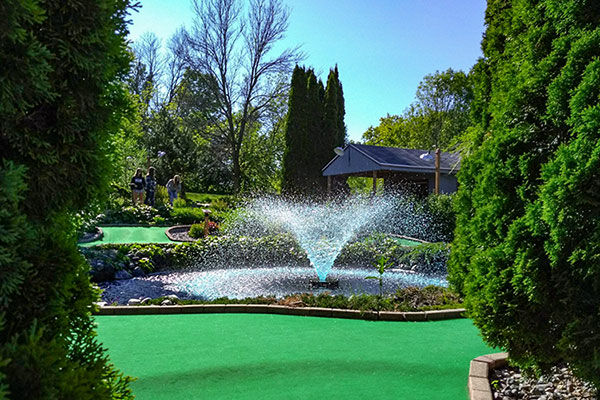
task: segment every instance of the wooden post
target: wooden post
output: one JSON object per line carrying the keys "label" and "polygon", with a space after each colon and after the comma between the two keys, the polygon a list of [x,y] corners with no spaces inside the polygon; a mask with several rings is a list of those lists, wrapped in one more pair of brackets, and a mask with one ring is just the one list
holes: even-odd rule
{"label": "wooden post", "polygon": [[331,187],[332,183],[331,180],[332,182],[331,176],[327,176],[327,195],[330,195],[331,193]]}
{"label": "wooden post", "polygon": [[440,150],[441,149],[437,148],[435,154],[435,195],[439,194],[440,173],[440,156],[441,158]]}
{"label": "wooden post", "polygon": [[209,216],[211,212],[210,210],[206,209],[202,211],[204,211],[205,218],[204,223],[204,237],[208,237],[209,235]]}
{"label": "wooden post", "polygon": [[377,171],[373,171],[373,187],[372,191],[373,197],[376,193],[377,189]]}

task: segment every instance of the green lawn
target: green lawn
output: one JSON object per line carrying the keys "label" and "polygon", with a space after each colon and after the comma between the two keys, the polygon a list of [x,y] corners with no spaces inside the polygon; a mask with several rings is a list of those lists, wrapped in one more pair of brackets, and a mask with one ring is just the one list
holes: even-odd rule
{"label": "green lawn", "polygon": [[218,199],[222,199],[226,200],[232,197],[232,195],[202,193],[186,192],[185,195],[188,200],[197,202],[206,203],[212,203],[212,201]]}
{"label": "green lawn", "polygon": [[165,233],[166,227],[102,227],[104,234],[103,238],[100,240],[80,245],[83,246],[92,246],[100,244],[115,243],[175,243],[168,238]]}
{"label": "green lawn", "polygon": [[387,322],[255,314],[198,314],[188,315],[97,316],[99,339],[107,347],[111,360],[126,374],[139,377],[131,386],[138,399],[384,399],[466,399],[469,362],[472,358],[495,351],[484,344],[470,320],[464,319],[430,322]]}

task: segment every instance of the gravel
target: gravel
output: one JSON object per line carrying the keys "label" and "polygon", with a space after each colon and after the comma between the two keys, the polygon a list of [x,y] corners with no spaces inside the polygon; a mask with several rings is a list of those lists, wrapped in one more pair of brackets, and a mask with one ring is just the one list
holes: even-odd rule
{"label": "gravel", "polygon": [[560,365],[553,368],[550,374],[538,378],[530,377],[523,375],[518,368],[508,367],[497,369],[490,371],[490,381],[494,399],[505,400],[527,399],[548,400],[553,400],[557,399],[566,400],[598,400],[596,389],[591,384],[584,382],[574,376],[566,365]]}
{"label": "gravel", "polygon": [[184,227],[186,228],[175,228],[170,230],[170,235],[176,240],[184,242],[196,241],[198,239],[196,238],[192,238],[189,234],[189,227]]}

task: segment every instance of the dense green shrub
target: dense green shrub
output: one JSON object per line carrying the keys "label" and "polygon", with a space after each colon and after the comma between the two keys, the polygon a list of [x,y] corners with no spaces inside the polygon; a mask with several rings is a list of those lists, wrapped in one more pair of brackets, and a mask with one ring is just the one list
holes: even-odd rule
{"label": "dense green shrub", "polygon": [[187,206],[187,202],[184,198],[180,197],[173,201],[173,206],[175,209],[184,208]]}
{"label": "dense green shrub", "polygon": [[[27,276],[32,274],[34,270],[33,265],[21,255],[29,251],[27,243],[31,243],[34,232],[26,223],[26,217],[19,208],[19,204],[23,201],[26,186],[24,182],[25,170],[23,166],[16,167],[11,161],[3,161],[0,167],[0,232],[0,265],[2,273],[2,279],[0,279],[0,309],[4,311],[9,307],[18,293]],[[10,340],[10,330],[0,329],[0,367],[9,363],[17,350],[7,342]],[[8,394],[10,389],[7,380],[6,372],[0,370],[0,399]],[[0,316],[0,327],[4,327],[10,322],[3,311]],[[23,339],[27,338],[27,334],[23,332]]]}
{"label": "dense green shrub", "polygon": [[[157,270],[173,270],[185,268],[191,265],[201,266],[224,267],[239,265],[255,265],[290,264],[309,265],[307,255],[292,235],[283,234],[258,237],[212,236],[204,238],[201,232],[201,238],[195,242],[176,244],[109,244],[80,249],[88,260],[98,259],[98,252],[107,251],[116,251],[120,254],[126,254],[140,258],[149,258]],[[336,269],[354,266],[370,266],[381,255],[388,256],[395,266],[420,272],[444,275],[449,251],[448,245],[443,243],[425,244],[413,247],[401,246],[391,239],[385,240],[369,238],[365,240],[349,244],[343,248],[335,263]],[[202,233],[204,227],[200,225]]]}
{"label": "dense green shrub", "polygon": [[414,287],[399,289],[391,295],[380,296],[364,294],[350,296],[338,295],[332,295],[328,293],[314,294],[307,293],[290,295],[280,299],[270,296],[240,299],[219,298],[211,301],[197,300],[186,300],[163,297],[149,300],[146,304],[160,305],[164,300],[168,299],[174,304],[275,304],[299,307],[320,307],[357,310],[364,311],[420,311],[441,309],[462,308],[462,301],[459,295],[447,288],[432,286],[428,286],[421,289]]}
{"label": "dense green shrub", "polygon": [[185,195],[186,199],[198,203],[207,204],[211,204],[211,206],[216,202],[221,202],[225,203],[229,207],[233,207],[237,205],[241,200],[239,197],[231,195],[220,194],[202,193],[198,193],[186,192]]}
{"label": "dense green shrub", "polygon": [[[145,225],[149,224],[164,225],[181,225],[199,223],[204,221],[204,213],[202,209],[193,207],[174,208],[167,204],[154,208],[146,205],[130,206],[108,210],[103,214],[96,217],[93,222],[100,225],[103,224],[138,224]],[[85,225],[90,225],[92,222],[88,221]],[[215,217],[211,213],[211,219]],[[215,214],[218,218],[219,214]]]}
{"label": "dense green shrub", "polygon": [[562,360],[570,363],[576,373],[600,386],[600,188],[600,6],[596,0],[534,1],[489,2],[486,17],[487,28],[482,45],[485,57],[473,68],[476,85],[473,106],[477,126],[470,131],[468,155],[463,161],[459,177],[457,228],[450,261],[450,278],[454,286],[464,295],[472,316],[487,342],[508,350],[514,362],[523,367],[546,368]]}
{"label": "dense green shrub", "polygon": [[382,256],[388,258],[394,266],[402,266],[403,268],[426,273],[444,275],[446,274],[446,265],[449,255],[449,245],[445,243],[426,243],[416,246],[403,246],[388,236],[382,235],[374,235],[363,240],[353,242],[346,245],[337,258],[335,264],[339,266],[356,265],[362,266],[375,264],[378,258]]}
{"label": "dense green shrub", "polygon": [[309,264],[305,253],[290,234],[257,238],[225,236],[210,236],[194,242],[187,242],[179,244],[109,244],[80,249],[83,255],[90,260],[97,258],[98,252],[107,251],[116,251],[121,254],[127,254],[131,257],[142,258],[149,258],[156,270],[174,270],[186,268],[191,265],[201,266],[224,267],[235,265],[267,265],[275,263],[281,264],[292,263]]}
{"label": "dense green shrub", "polygon": [[454,195],[441,194],[439,195],[432,194],[426,198],[425,205],[425,212],[428,217],[427,226],[428,232],[426,236],[428,241],[439,242],[452,242],[454,235],[454,231],[456,224],[456,215],[454,209]]}
{"label": "dense green shrub", "polygon": [[108,210],[103,214],[99,215],[96,219],[98,224],[150,224],[155,222],[157,217],[164,218],[165,221],[170,218],[173,209],[168,205],[155,208],[145,205],[138,205],[136,206],[128,206],[120,208]]}
{"label": "dense green shrub", "polygon": [[[95,214],[91,211],[78,213],[78,224],[82,227],[81,231],[103,224],[130,224],[153,225],[171,225],[199,223],[205,220],[203,209],[197,207],[198,200],[175,199],[174,206],[169,205],[167,190],[162,186],[157,186],[155,198],[155,207],[150,207],[145,205],[131,206],[131,191],[113,184],[111,188],[114,192],[110,195],[103,214]],[[233,212],[238,200],[232,196],[224,195],[200,195],[191,193],[191,198],[212,201],[210,208],[210,220],[220,224]]]}
{"label": "dense green shrub", "polygon": [[127,0],[69,0],[57,1],[9,0],[0,2],[0,145],[0,332],[0,397],[18,399],[124,399],[133,397],[127,385],[129,380],[114,370],[96,337],[90,311],[99,294],[91,287],[87,272],[89,267],[77,249],[72,215],[100,197],[110,176],[110,135],[120,129],[122,119],[130,106],[128,96],[119,80],[129,67],[129,57],[126,47],[126,26]]}
{"label": "dense green shrub", "polygon": [[216,212],[221,212],[226,210],[230,208],[229,204],[223,199],[221,198],[217,198],[212,201],[210,207],[211,211]]}
{"label": "dense green shrub", "polygon": [[200,238],[204,236],[204,224],[193,224],[190,228],[189,233],[188,233],[190,237],[195,238]]}
{"label": "dense green shrub", "polygon": [[203,210],[199,208],[183,207],[185,208],[173,208],[169,219],[172,223],[179,224],[190,224],[199,223],[203,222],[205,218]]}
{"label": "dense green shrub", "polygon": [[155,207],[160,208],[161,206],[165,206],[169,205],[169,198],[168,191],[165,186],[159,185],[156,186],[155,195]]}

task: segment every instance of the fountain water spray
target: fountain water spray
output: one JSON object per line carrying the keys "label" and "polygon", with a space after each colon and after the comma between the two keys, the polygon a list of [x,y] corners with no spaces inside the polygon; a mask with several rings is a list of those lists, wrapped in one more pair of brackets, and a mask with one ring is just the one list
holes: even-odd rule
{"label": "fountain water spray", "polygon": [[[175,294],[181,298],[212,300],[223,297],[240,299],[265,295],[281,296],[311,291],[313,282],[335,282],[339,286],[327,289],[333,293],[348,295],[359,293],[381,293],[382,289],[372,280],[364,279],[374,273],[371,260],[353,265],[344,264],[332,269],[335,261],[344,246],[355,239],[359,241],[373,233],[398,234],[430,239],[431,221],[420,202],[409,196],[397,194],[374,197],[357,197],[333,200],[323,204],[278,198],[262,198],[251,200],[231,214],[225,222],[225,235],[220,240],[208,241],[197,249],[192,246],[189,250],[203,255],[189,265],[174,265],[177,270],[160,272],[141,278],[104,284],[103,300],[125,304],[131,298],[156,297],[167,294]],[[446,286],[445,274],[427,270],[415,265],[399,265],[387,270],[383,285],[383,292],[392,292],[401,287],[434,285]],[[265,240],[275,241],[264,247],[255,244]],[[306,261],[297,244],[306,252],[311,266]],[[249,246],[238,246],[247,241],[254,243]]]}
{"label": "fountain water spray", "polygon": [[[356,235],[359,231],[377,226],[389,216],[393,210],[394,202],[388,197],[352,197],[342,200],[338,200],[320,204],[287,201],[280,198],[264,198],[253,201],[246,207],[247,215],[243,222],[244,226],[257,228],[257,223],[263,224],[269,230],[287,231],[293,234],[301,246],[307,253],[309,259],[318,276],[320,282],[325,282],[335,260],[345,244]],[[253,219],[253,223],[248,222]]]}

